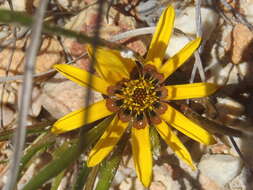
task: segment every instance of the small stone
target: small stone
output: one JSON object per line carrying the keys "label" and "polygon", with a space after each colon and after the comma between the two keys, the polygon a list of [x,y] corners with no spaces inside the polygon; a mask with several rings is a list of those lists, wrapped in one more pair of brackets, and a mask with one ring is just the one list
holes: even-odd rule
{"label": "small stone", "polygon": [[204,175],[202,174],[200,174],[199,177],[199,181],[201,185],[202,190],[221,190],[224,188],[220,187],[217,183],[214,182],[216,181],[212,180]]}
{"label": "small stone", "polygon": [[[63,62],[64,58],[61,54],[62,52],[62,48],[57,40],[50,38],[45,37],[47,38],[42,39],[41,46],[41,47],[36,58],[36,62],[35,71],[37,73],[45,72],[49,70],[54,64]],[[23,38],[23,39],[17,41],[16,45],[16,49],[14,53],[12,63],[9,70],[10,70],[9,75],[14,75],[18,73],[23,73],[24,64],[25,56],[26,55],[24,49],[25,48],[27,43],[27,39]],[[12,54],[12,49],[10,48],[6,48],[1,52],[0,57],[0,70],[6,70],[9,64],[9,59],[8,59]]]}
{"label": "small stone", "polygon": [[[42,106],[42,91],[39,87],[35,86],[34,86],[32,90],[32,94],[31,105],[29,109],[29,115],[34,117],[38,116],[41,110]],[[22,97],[21,92],[22,94],[22,88],[20,84],[18,91],[18,103],[20,108],[21,103],[21,99]]]}
{"label": "small stone", "polygon": [[251,53],[251,48],[249,47],[253,46],[251,44],[253,39],[253,35],[251,31],[245,25],[241,24],[237,24],[233,29],[232,33],[231,46],[231,57],[232,63],[237,64],[241,63],[241,62],[249,60],[252,58]]}
{"label": "small stone", "polygon": [[222,187],[238,175],[241,171],[241,163],[239,159],[233,156],[229,155],[216,154],[218,155],[209,155],[204,157],[200,162],[198,166],[198,167],[203,175],[209,178]]}
{"label": "small stone", "polygon": [[156,190],[160,189],[163,190],[170,189],[174,189],[173,186],[173,182],[170,171],[170,167],[168,167],[168,164],[162,164],[164,165],[160,166],[155,165],[153,168],[153,182],[151,184],[150,190]]}
{"label": "small stone", "polygon": [[217,102],[215,106],[219,114],[219,118],[221,122],[222,120],[224,123],[232,125],[233,123],[237,121],[238,117],[242,116],[245,110],[245,108],[243,105],[236,101],[232,99],[227,97],[223,98],[222,97],[218,97],[217,100]]}
{"label": "small stone", "polygon": [[4,121],[3,122],[3,126],[7,126],[12,123],[15,119],[15,115],[16,115],[13,110],[6,106],[3,106],[3,111],[2,109],[3,114],[3,118],[1,118],[1,113],[0,116],[0,120]]}
{"label": "small stone", "polygon": [[252,177],[251,173],[248,169],[244,168],[243,168],[242,172],[235,178],[230,182],[229,181],[228,187],[232,190],[248,190],[252,188],[253,186],[253,182],[252,180],[248,180],[246,179],[251,179]]}
{"label": "small stone", "polygon": [[212,78],[211,76],[208,80],[208,82],[215,83],[221,85],[227,84],[225,85],[232,84],[237,84],[246,77],[246,74],[251,70],[249,66],[249,63],[245,62],[241,63],[236,66],[234,64],[230,63],[229,63],[224,66],[220,64],[216,64],[214,68],[212,68]]}
{"label": "small stone", "polygon": [[[41,99],[42,105],[43,107],[56,118],[59,118],[71,112],[72,111],[82,108],[85,106],[85,98],[87,94],[87,88],[79,86],[79,85],[63,77],[59,72],[55,77],[49,80],[48,80],[43,89],[42,100]],[[89,104],[93,103],[102,99],[102,98],[101,94],[96,92],[92,91],[91,98],[90,96]]]}

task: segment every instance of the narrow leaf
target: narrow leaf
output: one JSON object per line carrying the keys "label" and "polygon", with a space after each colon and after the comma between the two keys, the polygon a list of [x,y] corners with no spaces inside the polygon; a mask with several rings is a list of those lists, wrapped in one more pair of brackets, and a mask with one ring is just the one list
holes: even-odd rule
{"label": "narrow leaf", "polygon": [[112,155],[109,159],[102,162],[99,172],[99,180],[98,182],[95,190],[108,190],[110,187],[114,177],[116,173],[121,160],[124,149],[128,141],[129,135],[130,134],[125,134],[118,144],[118,146]]}
{"label": "narrow leaf", "polygon": [[78,170],[80,170],[75,183],[72,190],[83,190],[83,188],[87,179],[88,176],[91,169],[92,168],[88,168],[87,165],[87,164],[85,161],[82,166],[83,167]]}
{"label": "narrow leaf", "polygon": [[56,176],[65,169],[73,163],[80,155],[83,152],[100,137],[112,118],[110,117],[103,121],[95,127],[87,132],[88,133],[84,134],[82,138],[76,139],[69,142],[67,150],[65,144],[62,148],[63,149],[61,152],[61,148],[57,152],[58,152],[56,158],[53,160],[48,164],[24,186],[23,190],[32,190],[37,189],[48,180]]}

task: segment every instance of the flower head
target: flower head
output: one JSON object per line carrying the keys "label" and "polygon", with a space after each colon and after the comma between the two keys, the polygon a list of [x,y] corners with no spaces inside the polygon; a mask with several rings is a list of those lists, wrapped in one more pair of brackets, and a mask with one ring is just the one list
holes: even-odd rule
{"label": "flower head", "polygon": [[[69,131],[113,114],[113,119],[102,136],[89,154],[88,161],[88,166],[94,166],[100,163],[112,150],[128,127],[131,127],[131,142],[134,161],[137,174],[144,186],[149,186],[152,178],[152,157],[149,133],[150,127],[155,127],[162,138],[173,150],[177,156],[187,163],[193,168],[195,167],[188,151],[171,129],[171,126],[194,140],[207,145],[215,143],[215,141],[209,133],[198,125],[187,118],[173,107],[169,105],[169,101],[176,100],[205,97],[215,92],[218,86],[211,83],[198,83],[179,85],[174,85],[166,86],[165,79],[169,76],[188,59],[200,44],[201,39],[198,38],[190,42],[178,53],[165,62],[164,58],[165,52],[172,32],[174,17],[174,8],[168,7],[163,13],[159,21],[148,51],[147,56],[142,60],[133,59],[121,57],[120,52],[102,47],[97,47],[95,57],[97,62],[95,68],[99,76],[92,75],[88,72],[72,66],[64,64],[55,65],[55,69],[71,80],[83,86],[89,87],[105,95],[105,99],[87,107],[73,112],[60,119],[53,125],[52,132],[57,133],[61,133]],[[92,57],[94,53],[93,48],[89,46],[88,51]],[[88,118],[84,121],[84,116],[87,111],[90,113]],[[93,83],[91,84],[87,83],[91,75]]]}

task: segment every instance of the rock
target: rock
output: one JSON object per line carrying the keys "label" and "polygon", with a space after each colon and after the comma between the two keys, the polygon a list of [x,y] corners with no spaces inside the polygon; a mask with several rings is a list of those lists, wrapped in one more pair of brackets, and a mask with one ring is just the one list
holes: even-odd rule
{"label": "rock", "polygon": [[244,13],[245,16],[249,23],[253,23],[253,2],[252,0],[246,0],[248,1],[244,1],[244,3],[241,3],[241,8],[243,9]]}
{"label": "rock", "polygon": [[203,175],[207,177],[218,185],[222,187],[229,182],[238,175],[241,171],[241,163],[239,159],[233,156],[229,155],[216,154],[218,155],[209,155],[204,157],[200,162],[198,166],[198,167]]}
{"label": "rock", "polygon": [[242,116],[245,110],[245,108],[243,105],[236,101],[228,97],[223,97],[225,98],[219,97],[217,98],[217,102],[215,105],[216,108],[219,116],[218,116],[221,122],[222,120],[224,124],[233,125],[237,121],[240,116]]}
{"label": "rock", "polygon": [[168,164],[164,164],[160,166],[156,165],[153,168],[153,182],[151,183],[150,190],[168,190],[172,189],[176,190],[176,184],[173,183],[173,180],[171,176],[170,168]]}
{"label": "rock", "polygon": [[[26,3],[26,1],[24,0],[14,0],[11,2],[13,6],[13,10],[18,11],[25,11]],[[2,3],[0,7],[3,9],[10,9],[10,6],[8,1],[4,1],[3,5]]]}
{"label": "rock", "polygon": [[0,120],[4,121],[3,122],[3,126],[7,126],[13,122],[14,120],[15,122],[15,117],[16,115],[13,110],[8,107],[4,105],[3,108],[3,118],[1,118],[1,113],[0,116]]}
{"label": "rock", "polygon": [[[249,63],[245,62],[241,63],[236,66],[235,65],[231,63],[227,63],[225,66],[221,64],[217,63],[211,70],[212,74],[212,77],[209,78],[208,81],[209,82],[215,83],[220,85],[231,84],[237,84],[242,80],[243,80],[246,75],[248,74],[250,67],[249,68]],[[214,58],[211,62],[215,62]],[[238,75],[240,75],[240,79],[239,77]]]}
{"label": "rock", "polygon": [[[42,106],[42,89],[41,91],[40,87],[34,86],[32,90],[32,94],[31,105],[29,109],[29,116],[35,117],[38,116],[41,110]],[[18,91],[18,104],[20,109],[22,94],[21,96],[22,90],[22,88],[20,84]]]}
{"label": "rock", "polygon": [[231,48],[231,57],[232,63],[237,64],[242,63],[240,62],[251,60],[252,56],[251,54],[253,35],[251,31],[244,25],[240,24],[236,24],[232,31]]}
{"label": "rock", "polygon": [[199,177],[199,182],[201,185],[202,190],[223,190],[223,188],[218,185],[215,181],[209,178],[202,174],[200,174]]}
{"label": "rock", "polygon": [[139,19],[145,22],[150,26],[154,26],[157,24],[155,23],[159,18],[159,17],[162,13],[162,12],[165,7],[166,6],[161,6],[161,2],[156,0],[151,0],[147,1],[140,1],[140,2],[136,8],[137,16]]}
{"label": "rock", "polygon": [[[176,16],[175,22],[174,26],[190,36],[196,36],[195,9],[195,7],[187,7],[180,15]],[[216,28],[218,20],[218,16],[216,12],[211,9],[207,8],[201,8],[202,24],[203,32],[203,36],[204,36],[203,40],[207,41],[215,28]],[[170,40],[169,45],[166,52],[168,56],[172,56],[175,54],[186,45],[189,41],[185,36],[179,35],[173,35],[171,39]]]}
{"label": "rock", "polygon": [[[64,57],[61,55],[62,51],[62,47],[58,41],[52,38],[47,38],[47,37],[43,39],[42,40],[41,48],[40,50],[37,57],[35,70],[37,74],[38,73],[47,71],[51,68],[53,64],[60,63],[64,61]],[[17,41],[16,48],[16,49],[13,56],[12,63],[10,67],[10,70],[9,75],[14,75],[18,73],[22,73],[23,72],[25,55],[24,47],[25,49],[27,42],[28,44],[27,39],[23,38],[23,39]],[[10,48],[6,48],[1,52],[0,57],[0,70],[4,70],[8,67],[9,61],[8,57],[9,58],[12,54],[12,49]]]}
{"label": "rock", "polygon": [[[43,107],[56,118],[59,118],[65,115],[70,112],[84,107],[85,103],[85,99],[87,92],[87,88],[79,86],[79,85],[67,79],[60,74],[58,73],[55,77],[49,80],[48,80],[43,89],[42,102]],[[90,104],[102,99],[102,98],[101,94],[96,92],[92,91],[91,99],[89,100],[89,104]]]}
{"label": "rock", "polygon": [[250,180],[252,177],[253,176],[249,173],[251,173],[248,169],[244,168],[243,168],[242,172],[227,185],[231,190],[236,189],[244,190],[248,190],[252,188],[253,187],[253,183],[252,180]]}

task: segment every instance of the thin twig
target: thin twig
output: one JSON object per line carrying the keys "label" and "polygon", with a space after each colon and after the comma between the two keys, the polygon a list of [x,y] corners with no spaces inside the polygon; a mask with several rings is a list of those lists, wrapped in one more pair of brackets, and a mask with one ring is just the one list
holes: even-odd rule
{"label": "thin twig", "polygon": [[24,37],[25,33],[26,35],[29,30],[28,28],[22,27],[19,32],[18,30],[16,33],[16,37],[11,38],[4,41],[0,44],[0,52],[4,50],[4,47],[6,47],[11,44],[15,42],[16,40],[21,38]]}
{"label": "thin twig", "polygon": [[248,27],[249,30],[253,31],[253,25],[247,21],[248,20],[244,17],[238,12],[225,0],[220,0],[220,1],[228,10],[232,12],[232,13],[235,17],[237,20],[237,22],[241,23]]}
{"label": "thin twig", "polygon": [[11,161],[11,166],[8,174],[9,176],[6,184],[3,190],[14,190],[16,187],[16,182],[19,169],[19,165],[23,150],[26,136],[26,129],[27,117],[31,98],[34,67],[37,53],[40,45],[42,28],[44,15],[46,11],[48,0],[43,0],[45,1],[40,1],[40,5],[36,12],[35,17],[35,21],[32,27],[31,43],[30,44],[27,51],[27,55],[25,60],[25,64],[24,83],[22,90],[21,106],[19,114],[18,126],[16,132],[14,136],[14,152],[13,157]]}
{"label": "thin twig", "polygon": [[[4,100],[3,102],[4,98],[6,85],[6,82],[4,82],[2,86],[2,90],[0,98],[0,128],[3,128],[4,126],[4,119],[3,121],[4,113]],[[8,77],[10,68],[11,67],[11,63],[12,63],[15,51],[16,43],[16,38],[17,40],[16,35],[17,29],[15,26],[13,29],[13,35],[15,40],[13,42],[13,48],[11,52],[7,67],[5,72],[5,76]]]}
{"label": "thin twig", "polygon": [[[95,68],[96,60],[96,48],[99,44],[100,29],[102,21],[102,15],[104,7],[103,8],[105,1],[99,1],[99,6],[97,12],[99,13],[97,19],[96,25],[95,26],[94,37],[92,43],[93,49],[93,54],[91,60],[91,64],[90,64],[88,69],[91,70],[94,68]],[[92,94],[92,93],[90,88],[88,88],[87,94],[84,100],[85,100],[84,105],[85,103],[85,107],[88,107],[90,98]],[[88,109],[84,116],[84,123],[87,123],[87,120],[89,116],[89,109]],[[81,128],[80,134],[80,138],[84,138],[83,137],[85,133],[85,132],[84,128]],[[88,82],[88,84],[92,84],[93,80],[92,75],[89,75]],[[81,144],[83,142],[82,140]]]}
{"label": "thin twig", "polygon": [[240,149],[237,144],[233,137],[229,136],[229,138],[233,146],[240,157],[245,165],[250,171],[253,175],[253,168],[249,165],[247,160],[244,156],[240,150]]}
{"label": "thin twig", "polygon": [[[143,27],[145,28],[141,28],[135,29],[117,34],[112,37],[112,38],[107,41],[111,42],[115,42],[120,40],[134,37],[144,35],[153,34],[155,30],[155,27]],[[13,76],[5,77],[0,77],[0,83],[6,82],[10,82],[18,80],[22,80],[23,76],[24,75],[17,75]],[[48,74],[52,73],[56,70],[52,69],[51,70],[41,73],[33,75],[35,77],[41,77]],[[186,37],[190,40],[192,40],[192,38],[187,36],[187,35],[180,30],[176,28],[174,28],[174,32],[177,34],[180,34]],[[75,59],[66,63],[66,64],[70,64],[75,62],[81,58],[87,55],[86,51],[85,53],[81,55]]]}
{"label": "thin twig", "polygon": [[[2,88],[2,90],[0,98],[0,128],[3,128],[4,126],[4,99],[5,93],[6,83],[3,83]],[[17,36],[17,29],[15,26],[13,29],[13,40],[14,38],[13,45],[13,49],[12,49],[8,64],[5,72],[5,76],[7,76],[8,78],[9,72],[13,58],[15,51]],[[8,1],[9,6],[12,11],[13,11],[13,5],[11,1]]]}
{"label": "thin twig", "polygon": [[153,34],[155,30],[155,27],[143,27],[145,28],[141,28],[128,31],[118,34],[112,37],[109,41],[110,41],[114,42],[122,39],[134,37],[142,35],[151,34]]}
{"label": "thin twig", "polygon": [[[196,75],[196,71],[198,70],[200,75],[201,81],[205,81],[205,74],[202,63],[201,59],[200,54],[203,50],[204,45],[204,41],[203,41],[198,50],[194,53],[195,59],[195,63],[192,70],[190,81],[190,83],[193,83],[194,80]],[[201,0],[196,0],[195,2],[195,6],[196,18],[195,16],[196,24],[196,32],[198,37],[202,37],[203,32],[202,28],[201,15]]]}
{"label": "thin twig", "polygon": [[[25,78],[24,77],[23,75],[13,75],[15,76],[1,77],[0,78],[0,83],[7,82],[13,82],[18,80],[22,80],[21,81]],[[56,72],[56,70],[55,69],[52,69],[48,70],[48,71],[36,74],[33,75],[33,78],[37,78],[45,76],[52,73]],[[87,56],[87,52],[85,52],[75,59],[68,62],[65,64],[71,64],[77,61],[85,56]]]}

